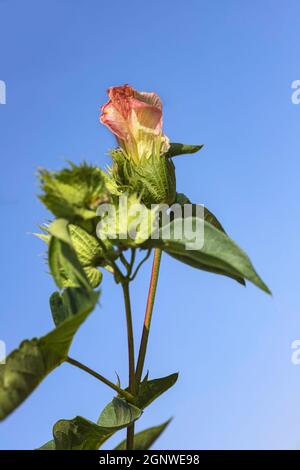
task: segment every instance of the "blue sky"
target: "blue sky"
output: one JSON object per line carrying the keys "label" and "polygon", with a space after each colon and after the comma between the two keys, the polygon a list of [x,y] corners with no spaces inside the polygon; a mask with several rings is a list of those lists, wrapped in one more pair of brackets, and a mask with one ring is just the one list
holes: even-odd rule
{"label": "blue sky", "polygon": [[[68,0],[36,1],[0,0],[0,40],[1,48],[0,77],[7,85],[7,105],[0,105],[0,148],[2,175],[0,191],[2,222],[0,253],[1,265],[1,337],[10,352],[23,339],[41,335],[53,328],[47,299],[55,288],[45,265],[43,244],[30,235],[49,215],[36,198],[39,191],[35,175],[39,166],[59,170],[68,159],[78,163],[83,160],[103,166],[110,162],[106,152],[113,144],[113,137],[98,122],[99,106],[106,101],[106,88],[128,82],[139,90],[156,91],[164,100],[164,129],[171,140],[187,143],[204,143],[206,148],[197,155],[180,157],[175,160],[179,192],[184,192],[195,202],[203,203],[218,216],[233,239],[247,251],[258,271],[273,291],[271,298],[249,284],[246,289],[228,279],[201,272],[180,264],[164,255],[146,365],[154,379],[179,370],[181,376],[175,387],[151,406],[137,424],[138,429],[158,424],[173,415],[174,420],[155,447],[167,449],[297,449],[300,445],[299,418],[300,367],[291,363],[291,342],[300,337],[299,264],[299,193],[300,107],[291,102],[291,83],[299,78],[299,2],[272,0],[209,0],[129,2],[118,0],[111,2]],[[31,449],[50,439],[52,426],[58,419],[81,415],[94,421],[113,394],[105,386],[68,365],[63,365],[49,376],[18,410],[0,425],[0,448],[5,449]],[[121,294],[109,276],[105,276],[100,306],[82,327],[72,346],[72,355],[112,379],[117,370],[125,385],[127,376],[126,339]],[[135,325],[138,339],[144,312],[150,266],[144,268],[133,289]],[[107,443],[108,448],[124,437],[120,434]]]}

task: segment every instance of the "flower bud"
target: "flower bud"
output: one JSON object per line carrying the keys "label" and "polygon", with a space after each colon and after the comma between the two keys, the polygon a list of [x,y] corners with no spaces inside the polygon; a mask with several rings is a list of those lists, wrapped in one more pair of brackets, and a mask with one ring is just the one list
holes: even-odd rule
{"label": "flower bud", "polygon": [[176,195],[176,182],[174,165],[165,155],[169,148],[169,140],[162,132],[162,104],[160,98],[154,93],[141,93],[126,85],[119,87],[113,87],[108,90],[110,100],[101,108],[102,114],[99,120],[108,127],[115,135],[120,148],[112,152],[113,161],[112,174],[121,190],[129,190],[139,194],[146,205],[154,203],[173,203]]}

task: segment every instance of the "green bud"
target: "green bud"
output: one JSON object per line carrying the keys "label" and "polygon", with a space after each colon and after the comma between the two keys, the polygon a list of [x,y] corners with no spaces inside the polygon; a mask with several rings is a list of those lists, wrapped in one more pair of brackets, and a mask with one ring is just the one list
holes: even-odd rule
{"label": "green bud", "polygon": [[172,161],[164,156],[155,154],[148,158],[143,158],[137,163],[127,158],[121,149],[112,151],[113,163],[111,170],[111,176],[120,192],[132,192],[136,193],[144,204],[148,207],[152,204],[159,204],[164,203],[170,205],[174,203],[176,196],[176,183],[175,168]]}
{"label": "green bud", "polygon": [[42,169],[39,174],[42,192],[40,199],[55,217],[68,219],[68,221],[86,227],[93,227],[92,222],[96,215],[96,210],[99,204],[107,200],[108,196],[104,181],[103,172],[98,168],[84,163],[78,166],[71,164],[70,168],[66,168],[60,171],[52,172]]}

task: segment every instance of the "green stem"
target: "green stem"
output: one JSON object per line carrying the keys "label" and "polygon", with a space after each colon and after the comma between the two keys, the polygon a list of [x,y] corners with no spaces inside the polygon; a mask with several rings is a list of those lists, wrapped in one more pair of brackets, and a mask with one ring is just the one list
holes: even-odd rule
{"label": "green stem", "polygon": [[151,278],[149,288],[146,310],[145,314],[144,323],[141,341],[140,346],[135,378],[138,387],[141,380],[145,359],[152,316],[157,286],[160,266],[161,258],[162,253],[160,249],[155,249],[152,270]]}
{"label": "green stem", "polygon": [[120,259],[127,270],[128,271],[129,271],[130,265],[130,264],[127,260],[125,256],[122,254],[124,253],[120,253]]}
{"label": "green stem", "polygon": [[131,257],[128,273],[128,277],[130,278],[134,264],[136,255],[136,250],[137,249],[133,248],[131,250]]}
{"label": "green stem", "polygon": [[149,257],[151,253],[151,249],[149,249],[146,254],[145,256],[140,262],[136,268],[134,274],[129,278],[131,282],[132,281],[133,281],[138,273],[138,272],[142,265],[146,262]]}
{"label": "green stem", "polygon": [[[107,258],[107,263],[112,267],[114,275],[116,282],[123,282],[121,281],[125,278],[115,261],[111,259]],[[100,238],[99,240],[99,244],[100,244],[102,248],[104,253],[107,253],[107,250],[104,243]]]}
{"label": "green stem", "polygon": [[[129,392],[134,396],[136,387],[135,372],[134,344],[131,307],[129,287],[129,281],[123,281],[122,284],[124,298],[126,317],[127,328],[128,348],[129,375]],[[127,450],[133,450],[134,446],[134,422],[127,427],[127,444],[126,446]]]}
{"label": "green stem", "polygon": [[124,398],[130,402],[134,402],[134,396],[130,393],[125,390],[121,389],[120,387],[109,380],[88,367],[80,362],[70,357],[67,357],[66,362],[86,372],[99,380],[114,390],[119,394],[123,396]]}
{"label": "green stem", "polygon": [[126,450],[134,450],[134,441],[135,425],[133,421],[127,428],[126,446]]}

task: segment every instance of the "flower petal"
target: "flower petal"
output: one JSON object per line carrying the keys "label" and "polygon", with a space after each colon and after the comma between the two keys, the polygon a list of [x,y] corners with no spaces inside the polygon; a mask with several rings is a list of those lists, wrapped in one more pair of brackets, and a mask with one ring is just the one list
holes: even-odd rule
{"label": "flower petal", "polygon": [[137,117],[137,120],[141,126],[155,130],[158,134],[162,129],[162,112],[160,108],[154,106],[138,100],[132,97],[131,102],[132,109]]}
{"label": "flower petal", "polygon": [[131,112],[131,108],[130,99],[134,96],[134,92],[133,88],[128,85],[123,85],[125,86],[114,87],[108,88],[108,94],[110,99],[113,104],[126,120],[130,117]]}
{"label": "flower petal", "polygon": [[139,92],[127,84],[122,86],[108,88],[109,101],[101,108],[102,114],[99,120],[110,129],[116,136],[119,144],[123,149],[126,155],[131,159],[137,163],[141,158],[147,158],[154,154],[158,154],[163,153],[168,146],[168,140],[164,135],[162,131],[162,103],[159,97],[156,93]]}
{"label": "flower petal", "polygon": [[101,107],[102,114],[100,117],[100,121],[110,129],[115,135],[121,139],[125,140],[129,134],[128,122],[113,104],[111,100]]}
{"label": "flower petal", "polygon": [[152,92],[151,93],[145,92],[139,92],[135,90],[134,91],[134,97],[139,100],[156,107],[162,110],[162,102],[160,98],[156,93]]}

